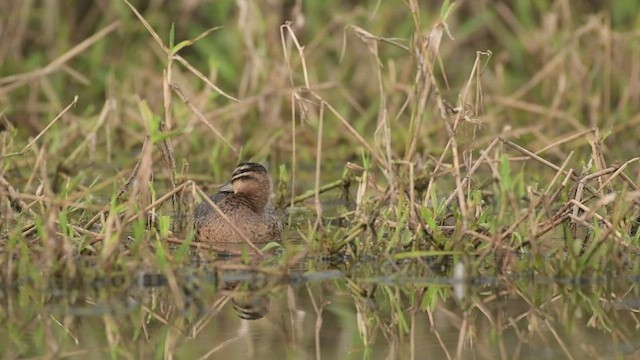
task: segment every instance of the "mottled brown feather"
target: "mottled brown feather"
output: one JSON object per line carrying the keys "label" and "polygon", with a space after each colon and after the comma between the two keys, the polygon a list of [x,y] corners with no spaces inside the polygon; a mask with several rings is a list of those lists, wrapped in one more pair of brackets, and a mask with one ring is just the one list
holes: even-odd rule
{"label": "mottled brown feather", "polygon": [[[209,197],[236,227],[243,232],[248,239],[256,243],[262,243],[280,239],[283,227],[270,199],[272,186],[271,180],[267,171],[262,165],[255,163],[242,163],[237,166],[233,173],[231,182],[233,193],[227,189]],[[237,234],[231,226],[204,200],[195,210],[194,217],[198,241],[216,243],[240,243],[244,242],[241,235]]]}

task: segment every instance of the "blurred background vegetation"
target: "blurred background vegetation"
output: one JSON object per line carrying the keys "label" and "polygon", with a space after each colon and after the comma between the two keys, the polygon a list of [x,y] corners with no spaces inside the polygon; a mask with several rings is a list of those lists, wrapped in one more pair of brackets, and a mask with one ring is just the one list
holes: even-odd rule
{"label": "blurred background vegetation", "polygon": [[[175,45],[215,27],[220,27],[179,52],[184,59],[237,102],[220,95],[180,63],[172,62],[172,80],[187,98],[238,151],[233,151],[173,93],[171,136],[178,172],[186,177],[222,181],[236,162],[251,159],[290,167],[294,155],[301,170],[314,168],[318,110],[301,117],[301,101],[292,102],[304,86],[302,63],[288,33],[280,27],[287,21],[303,48],[310,87],[341,114],[368,142],[375,143],[382,108],[391,123],[391,152],[401,158],[414,132],[419,131],[416,154],[410,160],[416,163],[418,173],[431,171],[430,161],[442,154],[448,135],[432,95],[418,131],[409,127],[416,108],[414,96],[417,64],[413,51],[417,34],[428,34],[441,19],[443,3],[406,1],[220,1],[194,0],[186,1],[135,1],[131,2],[166,45],[175,27]],[[605,137],[605,151],[609,161],[621,160],[637,152],[640,97],[640,3],[633,0],[609,1],[528,0],[506,1],[457,1],[445,22],[452,37],[444,34],[434,66],[438,90],[452,106],[469,108],[470,117],[458,130],[459,142],[466,157],[502,133],[535,151],[576,132],[597,126]],[[109,1],[7,0],[0,4],[0,106],[4,130],[12,130],[10,140],[4,135],[5,148],[20,149],[79,94],[79,103],[37,141],[45,150],[47,172],[71,175],[86,171],[85,186],[99,175],[109,177],[134,166],[149,127],[141,109],[148,105],[153,118],[164,119],[163,75],[168,63],[166,55],[125,1]],[[335,180],[347,160],[361,162],[360,144],[330,115],[324,123],[323,164],[323,181]],[[20,165],[36,161],[36,150],[18,159],[4,159],[0,172],[26,178],[32,169]],[[560,163],[571,149],[587,155],[590,149],[585,139],[579,139],[560,149],[551,149],[550,160]],[[62,55],[106,28],[110,30],[66,58]],[[492,55],[480,55],[481,76],[470,79],[478,50]],[[391,42],[366,40],[358,28]],[[292,143],[292,117],[296,125],[296,155]],[[472,96],[460,98],[468,83]],[[34,183],[24,192],[34,192],[38,183]],[[64,160],[73,153],[73,162]]]}

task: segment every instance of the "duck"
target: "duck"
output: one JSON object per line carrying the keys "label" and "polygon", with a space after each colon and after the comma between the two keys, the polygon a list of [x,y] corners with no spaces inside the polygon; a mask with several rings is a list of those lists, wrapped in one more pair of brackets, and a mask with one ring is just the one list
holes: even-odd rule
{"label": "duck", "polygon": [[[253,243],[263,243],[280,240],[282,234],[283,226],[271,200],[272,181],[265,167],[258,163],[252,162],[245,162],[237,165],[232,174],[230,182],[218,190],[219,192],[209,197],[225,216]],[[194,212],[194,222],[196,230],[196,241],[220,244],[236,244],[245,242],[243,236],[237,233],[229,223],[205,200],[198,205]]]}

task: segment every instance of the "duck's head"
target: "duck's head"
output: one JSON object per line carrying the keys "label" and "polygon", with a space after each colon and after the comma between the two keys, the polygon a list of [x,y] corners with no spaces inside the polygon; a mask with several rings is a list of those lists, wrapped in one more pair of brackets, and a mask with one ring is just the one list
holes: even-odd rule
{"label": "duck's head", "polygon": [[245,162],[237,165],[232,175],[231,182],[234,194],[242,195],[253,202],[256,206],[257,209],[263,209],[268,203],[272,187],[272,183],[269,175],[265,167],[260,164],[251,162]]}

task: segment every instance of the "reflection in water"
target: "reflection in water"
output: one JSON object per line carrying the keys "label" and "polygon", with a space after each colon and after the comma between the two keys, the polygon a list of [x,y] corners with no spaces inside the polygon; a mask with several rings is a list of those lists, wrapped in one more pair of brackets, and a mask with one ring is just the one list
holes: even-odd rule
{"label": "reflection in water", "polygon": [[582,282],[541,280],[511,281],[493,279],[491,286],[478,286],[470,279],[464,297],[453,297],[453,286],[459,279],[447,278],[357,277],[333,270],[286,276],[263,270],[248,271],[226,263],[210,272],[199,270],[175,277],[184,302],[179,302],[169,280],[161,276],[145,275],[140,281],[143,286],[43,293],[28,285],[2,290],[0,356],[6,358],[39,356],[93,358],[155,358],[175,356],[181,358],[254,358],[260,356],[271,358],[425,358],[528,359],[587,358],[635,358],[640,355],[640,314],[637,278],[621,277],[616,281]]}
{"label": "reflection in water", "polygon": [[269,310],[270,302],[270,298],[265,294],[256,294],[252,292],[238,295],[232,298],[232,304],[239,317],[246,320],[257,320],[265,316]]}

